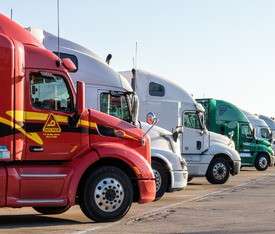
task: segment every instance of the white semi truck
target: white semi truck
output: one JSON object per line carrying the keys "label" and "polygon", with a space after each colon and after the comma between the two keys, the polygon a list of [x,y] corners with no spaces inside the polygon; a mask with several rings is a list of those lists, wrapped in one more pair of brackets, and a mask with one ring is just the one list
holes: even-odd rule
{"label": "white semi truck", "polygon": [[261,138],[269,142],[272,144],[272,148],[274,151],[275,147],[274,149],[275,144],[274,146],[273,142],[273,135],[268,125],[263,119],[259,118],[259,116],[245,110],[242,110],[250,122],[254,130],[255,134],[255,135],[257,138]]}
{"label": "white semi truck", "polygon": [[[58,44],[58,37],[41,29],[32,28],[27,29],[40,40],[47,49],[57,54],[62,58],[70,58],[76,66],[77,70],[70,74],[74,82],[80,80],[85,82],[86,92],[86,105],[90,108],[104,112],[117,117],[123,120],[140,126],[143,130],[147,131],[151,128],[149,132],[148,133],[151,139],[151,148],[152,168],[154,172],[156,180],[156,188],[157,192],[155,201],[160,199],[165,192],[171,192],[185,188],[187,186],[188,174],[187,165],[185,160],[180,153],[180,145],[178,136],[181,132],[181,128],[178,128],[172,133],[162,128],[156,126],[150,127],[147,123],[138,121],[138,100],[137,95],[133,92],[132,88],[126,79],[113,69],[107,63],[94,53],[88,49],[78,44],[68,40],[60,38]],[[144,117],[142,119],[146,121]]]}
{"label": "white semi truck", "polygon": [[187,161],[189,177],[190,181],[194,177],[205,177],[211,184],[221,184],[226,182],[230,175],[235,175],[239,173],[241,164],[241,160],[239,154],[235,149],[234,142],[227,137],[208,131],[205,125],[204,116],[204,109],[200,103],[199,105],[188,92],[178,85],[164,78],[146,71],[133,69],[129,71],[120,72],[132,85],[139,98],[140,103],[139,114],[141,120],[144,121],[145,114],[150,111],[155,113],[159,119],[157,125],[173,132],[174,126],[179,126],[183,127],[183,134],[180,135],[181,153]]}
{"label": "white semi truck", "polygon": [[272,134],[272,139],[271,146],[272,144],[272,148],[275,152],[275,119],[271,117],[269,117],[265,115],[260,114],[256,116],[260,117],[258,118],[265,121],[269,128]]}

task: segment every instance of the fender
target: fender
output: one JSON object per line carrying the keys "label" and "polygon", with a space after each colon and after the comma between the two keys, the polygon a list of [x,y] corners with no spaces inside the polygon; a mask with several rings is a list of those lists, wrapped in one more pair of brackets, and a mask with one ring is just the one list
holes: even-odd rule
{"label": "fender", "polygon": [[78,187],[78,185],[82,176],[89,166],[91,165],[100,159],[100,158],[97,152],[89,147],[89,151],[87,152],[88,149],[86,147],[86,152],[80,154],[84,154],[84,156],[80,156],[76,158],[71,162],[67,165],[72,165],[70,166],[74,168],[74,172],[71,180],[70,183],[68,191],[68,205],[74,205],[75,203],[76,192]]}
{"label": "fender", "polygon": [[224,144],[218,143],[213,143],[211,146],[204,154],[212,154],[210,155],[222,154],[226,155],[233,161],[241,161],[239,153],[233,148],[225,147]]}
{"label": "fender", "polygon": [[182,166],[181,165],[182,156],[180,156],[177,154],[171,151],[164,150],[156,148],[151,148],[151,155],[152,159],[154,157],[162,158],[161,159],[166,162],[167,165],[170,170],[183,170]]}
{"label": "fender", "polygon": [[71,164],[74,169],[75,170],[70,183],[68,191],[68,205],[75,205],[75,199],[78,185],[80,180],[82,176],[89,167],[101,158],[111,158],[109,157],[117,158],[129,164],[135,173],[138,179],[155,179],[150,165],[144,157],[139,154],[135,151],[123,145],[110,142],[99,142],[101,143],[94,144],[83,152],[80,154],[85,154],[76,158]]}
{"label": "fender", "polygon": [[[160,161],[165,162],[164,163],[167,167],[169,171],[173,170],[172,165],[162,154],[156,153],[152,153],[152,161],[155,159],[159,159],[161,160]],[[156,160],[157,161],[159,161],[160,160]]]}
{"label": "fender", "polygon": [[147,180],[150,179],[154,179],[154,176],[152,171],[151,166],[147,160],[141,155],[136,151],[133,149],[121,144],[112,142],[98,142],[100,143],[92,144],[92,148],[96,149],[101,158],[117,158],[125,162],[129,165],[130,165],[133,170],[135,173],[138,179],[143,179]]}
{"label": "fender", "polygon": [[269,157],[272,157],[273,156],[273,152],[270,147],[269,145],[269,147],[265,145],[261,144],[260,143],[258,149],[259,153],[265,153],[269,155]]}

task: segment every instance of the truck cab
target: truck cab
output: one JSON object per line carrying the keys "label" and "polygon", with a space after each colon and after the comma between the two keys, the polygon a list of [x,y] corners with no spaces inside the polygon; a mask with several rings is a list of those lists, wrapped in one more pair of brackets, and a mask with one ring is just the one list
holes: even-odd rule
{"label": "truck cab", "polygon": [[273,117],[269,117],[261,114],[257,115],[259,116],[259,119],[261,119],[265,121],[269,128],[271,132],[272,136],[272,141],[271,143],[273,151],[275,151],[275,121]]}
{"label": "truck cab", "polygon": [[194,99],[185,89],[165,78],[147,71],[132,69],[134,70],[120,72],[134,87],[140,101],[139,115],[144,121],[144,114],[150,110],[158,116],[159,120],[157,125],[172,132],[176,125],[183,127],[183,132],[180,136],[181,149],[181,153],[187,162],[190,181],[194,177],[205,177],[211,184],[219,184],[224,183],[228,180],[229,176],[238,174],[240,170],[240,157],[237,151],[235,150],[233,141],[227,137],[217,134],[208,131],[205,124],[204,115],[204,109],[201,104],[197,103]]}
{"label": "truck cab", "polygon": [[138,97],[127,80],[117,72],[101,58],[90,50],[78,44],[63,38],[59,38],[60,47],[58,49],[58,37],[44,30],[31,27],[27,29],[41,41],[46,48],[63,58],[70,58],[74,63],[77,69],[70,73],[72,78],[75,83],[79,80],[85,81],[86,91],[85,100],[88,107],[108,114],[116,117],[137,127],[146,131],[150,137],[151,141],[151,153],[152,167],[156,180],[156,196],[155,200],[161,199],[165,192],[171,192],[185,188],[187,185],[188,173],[186,161],[181,156],[179,151],[180,143],[178,136],[180,133],[181,128],[175,129],[173,133],[159,127],[152,127],[147,124],[146,116],[150,111],[144,114],[143,122],[139,121],[138,111],[140,107]]}
{"label": "truck cab", "polygon": [[272,145],[273,138],[271,130],[270,131],[269,127],[266,122],[258,117],[257,115],[253,114],[252,113],[245,110],[242,110],[248,119],[252,126],[256,137],[259,138],[263,139],[271,143]]}
{"label": "truck cab", "polygon": [[204,106],[205,110],[205,114],[206,124],[209,129],[214,132],[219,133],[223,135],[231,134],[235,143],[236,148],[239,153],[241,157],[241,162],[243,167],[247,166],[251,167],[252,166],[258,170],[263,171],[267,169],[269,165],[274,165],[274,155],[273,151],[269,142],[255,136],[255,132],[251,124],[246,116],[243,111],[231,103],[223,100],[219,100],[208,98],[203,99],[195,99]]}
{"label": "truck cab", "polygon": [[154,173],[151,168],[150,140],[148,135],[142,130],[133,125],[114,117],[92,109],[88,109],[85,104],[85,84],[79,80],[75,86],[68,73],[76,69],[70,59],[61,59],[51,52],[45,49],[42,43],[19,25],[0,13],[0,80],[4,88],[0,94],[1,105],[0,112],[0,125],[1,129],[0,142],[0,179],[1,183],[0,206],[16,208],[27,207],[33,207],[35,211],[44,214],[59,214],[64,212],[74,205],[79,205],[84,214],[90,219],[101,222],[108,222],[118,220],[127,214],[133,202],[146,203],[154,200],[156,194]]}

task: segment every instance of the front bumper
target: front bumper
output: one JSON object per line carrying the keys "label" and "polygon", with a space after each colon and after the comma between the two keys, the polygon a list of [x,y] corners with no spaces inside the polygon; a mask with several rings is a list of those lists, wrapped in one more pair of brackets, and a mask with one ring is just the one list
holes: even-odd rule
{"label": "front bumper", "polygon": [[233,163],[232,174],[231,172],[232,176],[236,175],[240,172],[241,166],[241,161],[234,161]]}
{"label": "front bumper", "polygon": [[139,198],[138,203],[141,204],[150,202],[154,200],[156,196],[156,187],[155,180],[138,180],[137,183],[138,183],[139,191]]}
{"label": "front bumper", "polygon": [[170,192],[176,191],[184,189],[187,185],[188,179],[188,170],[179,170],[175,171],[171,171],[171,178],[172,176],[171,184],[168,190]]}
{"label": "front bumper", "polygon": [[270,166],[274,166],[275,162],[275,155],[274,155],[270,157],[271,163],[270,161]]}

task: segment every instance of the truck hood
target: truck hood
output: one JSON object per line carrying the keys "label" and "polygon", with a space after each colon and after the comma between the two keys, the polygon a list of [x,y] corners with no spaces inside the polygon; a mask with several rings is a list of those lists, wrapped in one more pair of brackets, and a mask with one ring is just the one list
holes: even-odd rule
{"label": "truck hood", "polygon": [[[145,135],[145,131],[127,122],[120,119],[96,110],[92,109],[90,109],[91,121],[92,123],[96,123],[98,130],[106,131],[110,135],[115,136],[115,134],[110,134],[114,131],[121,131],[125,133],[125,136],[121,137],[127,139],[127,138],[131,139],[141,140],[141,138]],[[103,133],[100,134],[104,135]]]}
{"label": "truck hood", "polygon": [[262,138],[256,138],[256,140],[258,143],[259,144],[269,147],[271,146],[271,143],[268,141]]}
{"label": "truck hood", "polygon": [[223,144],[227,146],[230,146],[231,148],[235,148],[234,142],[227,137],[227,136],[216,133],[209,131],[210,139],[211,142],[217,142]]}
{"label": "truck hood", "polygon": [[142,130],[146,132],[150,129],[150,130],[148,133],[149,136],[151,140],[151,144],[152,148],[154,148],[172,152],[177,154],[180,155],[180,141],[178,140],[175,142],[173,139],[172,132],[169,131],[156,125],[152,127],[152,126],[145,122],[141,122],[140,120],[140,126]]}

